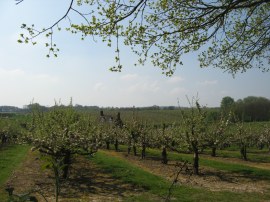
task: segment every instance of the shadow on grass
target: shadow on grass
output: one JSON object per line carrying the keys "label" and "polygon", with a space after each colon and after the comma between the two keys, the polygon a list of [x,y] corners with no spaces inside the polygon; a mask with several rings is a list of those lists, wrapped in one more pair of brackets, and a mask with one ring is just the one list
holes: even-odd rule
{"label": "shadow on grass", "polygon": [[[234,181],[231,179],[236,178],[243,178],[250,179],[254,181],[257,181],[266,180],[270,181],[270,170],[256,168],[244,165],[240,163],[231,163],[223,162],[201,158],[200,161],[200,165],[213,168],[217,170],[215,171],[206,171],[208,172],[204,174],[210,176],[217,176],[222,180],[229,182]],[[169,162],[168,160],[168,165],[172,166],[176,166],[176,162],[180,162],[189,161],[192,165],[192,155],[190,154],[174,153],[170,153],[168,156]],[[146,157],[146,160],[150,160],[154,161],[161,162],[161,153],[159,157],[159,153],[155,150],[150,150]],[[224,172],[228,172],[233,174],[235,176],[226,175],[225,176],[223,172],[219,172],[219,170],[223,170]],[[169,160],[172,159],[172,161]]]}
{"label": "shadow on grass", "polygon": [[85,165],[85,166],[79,162],[75,162],[77,163],[73,164],[77,166],[72,168],[71,173],[69,179],[62,183],[61,192],[61,196],[65,198],[79,198],[83,195],[91,195],[96,194],[100,196],[106,196],[125,197],[129,193],[133,192],[134,193],[144,191],[141,189],[137,189],[133,186],[129,184],[123,182],[112,177],[98,168],[93,166]]}

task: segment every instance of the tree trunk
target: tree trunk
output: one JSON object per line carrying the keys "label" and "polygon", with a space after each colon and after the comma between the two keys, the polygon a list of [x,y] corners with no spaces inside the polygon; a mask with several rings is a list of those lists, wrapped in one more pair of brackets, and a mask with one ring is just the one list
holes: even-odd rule
{"label": "tree trunk", "polygon": [[119,151],[119,144],[117,138],[115,141],[114,147],[115,145],[115,151]]}
{"label": "tree trunk", "polygon": [[199,175],[199,153],[197,147],[194,151],[193,166],[193,171],[195,175]]}
{"label": "tree trunk", "polygon": [[64,167],[63,169],[63,173],[62,177],[65,179],[69,178],[68,177],[68,174],[71,162],[71,154],[68,150],[68,153],[67,151],[63,160]]}
{"label": "tree trunk", "polygon": [[145,159],[146,153],[146,147],[144,143],[142,146],[141,158],[144,159]]}
{"label": "tree trunk", "polygon": [[212,147],[211,157],[212,155],[212,157],[216,157],[216,147]]}
{"label": "tree trunk", "polygon": [[109,150],[110,150],[110,142],[108,141],[106,141],[106,149]]}
{"label": "tree trunk", "polygon": [[131,150],[131,140],[129,140],[128,143],[128,156],[130,154]]}
{"label": "tree trunk", "polygon": [[55,159],[53,166],[54,175],[55,181],[55,201],[58,202],[59,195],[60,193],[60,177],[59,172],[60,166],[58,164],[57,160]]}
{"label": "tree trunk", "polygon": [[167,152],[166,147],[163,147],[162,154],[162,162],[163,164],[167,164],[168,163]]}
{"label": "tree trunk", "polygon": [[258,149],[261,150],[264,148],[264,144],[262,143],[261,142],[258,146]]}
{"label": "tree trunk", "polygon": [[135,145],[133,147],[134,156],[137,156],[137,149]]}
{"label": "tree trunk", "polygon": [[241,146],[241,150],[240,150],[242,158],[246,161],[247,161],[247,150],[246,145],[242,145],[244,146]]}

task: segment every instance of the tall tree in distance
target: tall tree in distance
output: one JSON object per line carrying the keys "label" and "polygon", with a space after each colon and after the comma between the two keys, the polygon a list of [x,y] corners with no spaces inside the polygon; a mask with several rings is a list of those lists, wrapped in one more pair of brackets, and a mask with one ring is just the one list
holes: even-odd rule
{"label": "tall tree in distance", "polygon": [[[270,42],[270,0],[222,0],[218,1],[210,0],[176,0],[172,1],[166,0],[140,0],[136,1],[114,0],[70,0],[66,3],[70,5],[66,12],[54,23],[51,26],[39,29],[32,25],[22,24],[21,28],[27,31],[27,35],[21,34],[18,43],[31,43],[36,44],[38,36],[43,34],[48,37],[48,41],[46,45],[49,49],[48,57],[53,54],[57,56],[59,50],[53,40],[54,29],[60,29],[62,20],[67,19],[70,25],[65,29],[73,33],[80,33],[83,39],[88,36],[98,36],[111,47],[113,39],[116,41],[116,63],[110,70],[119,72],[122,68],[120,57],[120,41],[131,48],[134,53],[138,56],[138,60],[137,64],[143,65],[149,58],[154,66],[161,68],[162,72],[168,75],[172,75],[178,65],[182,65],[182,56],[187,53],[197,51],[201,67],[206,67],[210,66],[222,69],[232,74],[245,71],[252,68],[258,68],[264,71],[268,71],[270,62],[269,46]],[[82,21],[78,23],[72,23],[71,13],[77,14],[81,17]],[[27,0],[14,0],[19,4]],[[90,12],[84,13],[85,9]]]}
{"label": "tall tree in distance", "polygon": [[234,99],[228,96],[224,97],[223,97],[221,101],[221,105],[220,106],[222,113],[228,114],[232,109],[234,102],[235,102]]}
{"label": "tall tree in distance", "polygon": [[249,96],[241,100],[239,100],[235,105],[235,112],[239,119],[243,119],[243,121],[251,121],[249,122],[256,121],[269,121],[270,119],[270,100],[264,97],[261,97]]}

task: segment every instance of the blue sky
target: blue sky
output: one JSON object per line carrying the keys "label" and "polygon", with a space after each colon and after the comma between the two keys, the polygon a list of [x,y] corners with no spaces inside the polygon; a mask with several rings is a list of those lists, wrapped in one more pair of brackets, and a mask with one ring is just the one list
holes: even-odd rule
{"label": "blue sky", "polygon": [[[134,67],[136,56],[127,48],[121,46],[121,59],[125,69],[120,73],[113,73],[108,70],[114,63],[114,48],[110,48],[101,42],[95,43],[91,38],[81,41],[80,36],[73,35],[65,31],[55,32],[55,41],[60,49],[59,58],[46,58],[47,50],[44,45],[45,37],[37,38],[38,44],[34,46],[16,43],[22,31],[20,27],[22,23],[33,24],[41,28],[50,25],[65,13],[68,3],[64,0],[55,1],[51,0],[44,1],[38,0],[26,0],[16,7],[15,1],[0,1],[0,22],[1,26],[0,39],[0,105],[10,105],[22,107],[23,105],[28,104],[33,100],[43,105],[53,105],[55,100],[60,100],[66,105],[72,96],[74,104],[106,106],[131,106],[172,105],[176,106],[178,98],[181,106],[188,106],[186,96],[190,97],[198,95],[201,104],[211,107],[219,106],[221,99],[225,96],[230,96],[237,100],[251,95],[256,96],[262,96],[270,99],[270,73],[263,73],[256,69],[237,74],[235,78],[219,69],[210,68],[200,69],[196,53],[186,55],[183,59],[184,66],[179,66],[173,77],[165,77],[158,68],[152,66],[150,62],[144,66]],[[65,26],[65,22],[61,24]]]}

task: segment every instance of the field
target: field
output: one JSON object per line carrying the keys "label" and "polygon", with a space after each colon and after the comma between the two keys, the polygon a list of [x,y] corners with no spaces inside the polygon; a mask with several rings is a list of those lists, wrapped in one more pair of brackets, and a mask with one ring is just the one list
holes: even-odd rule
{"label": "field", "polygon": [[[61,179],[61,191],[59,195],[59,201],[80,201],[84,202],[91,201],[244,201],[270,201],[270,154],[267,147],[259,148],[251,144],[247,149],[247,160],[242,159],[237,144],[233,144],[228,147],[217,149],[215,158],[211,156],[211,149],[207,148],[200,151],[199,168],[199,175],[193,174],[193,153],[182,150],[177,152],[167,147],[167,164],[162,163],[162,147],[146,147],[145,158],[141,158],[142,147],[138,144],[135,156],[133,146],[128,154],[129,146],[120,141],[116,152],[111,141],[110,149],[103,147],[91,155],[73,155],[68,180]],[[29,146],[11,143],[2,145],[0,149],[0,202],[11,200],[5,188],[14,188],[12,201],[25,201],[33,196],[39,201],[55,201],[55,182],[54,175],[48,164],[37,150],[32,151]],[[165,120],[169,123],[176,122],[179,115],[178,111],[164,110],[161,114],[154,110],[150,112],[136,112],[144,121],[151,119],[154,124],[161,125]],[[121,116],[124,121],[132,116],[132,112],[122,112]],[[266,123],[252,123],[252,127],[257,128]]]}
{"label": "field", "polygon": [[[63,184],[61,196],[61,201],[95,201],[164,201],[168,195],[170,187],[179,168],[174,165],[182,160],[191,160],[193,156],[186,154],[170,153],[169,158],[170,160],[168,165],[161,164],[158,158],[159,154],[159,150],[149,150],[149,157],[143,161],[139,157],[129,156],[124,152],[125,148],[123,147],[120,152],[100,150],[94,157],[88,158],[77,156],[75,157],[69,180]],[[215,158],[204,155],[201,160],[201,174],[198,176],[194,176],[183,173],[179,175],[178,181],[172,190],[171,197],[171,201],[229,201],[233,200],[244,201],[267,201],[270,196],[270,162],[268,158],[265,163],[257,162],[246,162],[234,157],[235,152],[230,152],[232,157],[217,157]],[[53,201],[54,187],[52,177],[52,173],[41,169],[40,161],[36,152],[27,151],[22,145],[22,150],[19,154],[28,154],[22,163],[9,178],[5,183],[15,188],[14,192],[22,195],[36,190],[46,197],[47,201]],[[45,201],[40,193],[32,193],[41,201]],[[4,199],[8,195],[2,190],[0,196]],[[259,157],[267,155],[267,153],[253,154]],[[1,184],[3,190],[5,184],[2,179]],[[11,147],[6,149],[11,151],[15,148]],[[1,169],[1,177],[5,171]],[[3,165],[9,164],[6,161]],[[1,156],[2,163],[4,157]]]}

